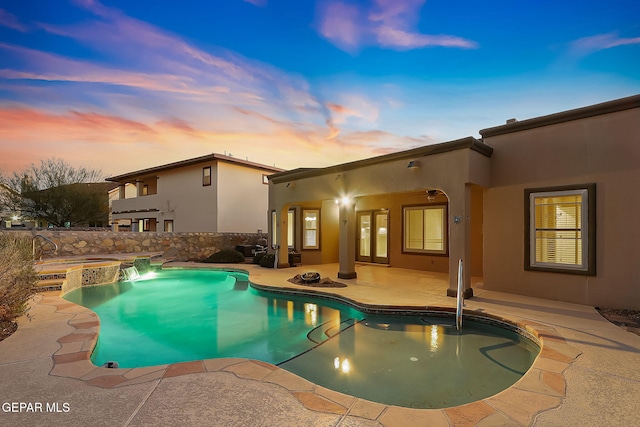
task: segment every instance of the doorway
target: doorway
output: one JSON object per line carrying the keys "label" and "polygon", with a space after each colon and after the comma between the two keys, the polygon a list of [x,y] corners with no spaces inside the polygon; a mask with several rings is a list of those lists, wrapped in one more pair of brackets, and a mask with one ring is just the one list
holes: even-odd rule
{"label": "doorway", "polygon": [[357,234],[356,261],[365,262],[387,264],[389,263],[388,249],[389,247],[389,211],[385,209],[384,210],[366,211],[360,211],[356,213],[357,225]]}

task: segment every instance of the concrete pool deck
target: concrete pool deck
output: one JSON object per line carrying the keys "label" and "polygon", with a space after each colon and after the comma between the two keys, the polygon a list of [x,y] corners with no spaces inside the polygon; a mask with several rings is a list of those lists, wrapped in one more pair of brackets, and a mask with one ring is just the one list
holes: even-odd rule
{"label": "concrete pool deck", "polygon": [[[466,301],[466,310],[482,312],[517,323],[539,336],[542,342],[542,351],[531,370],[512,387],[487,399],[453,408],[426,410],[402,408],[370,402],[328,390],[269,364],[243,359],[215,359],[136,369],[107,369],[93,366],[88,359],[99,329],[97,317],[89,310],[61,299],[55,291],[37,295],[30,318],[20,318],[18,332],[0,343],[0,425],[24,426],[101,425],[140,426],[144,425],[303,426],[506,426],[621,426],[640,425],[636,399],[640,394],[640,337],[611,324],[590,307],[483,290],[479,279],[474,279],[475,297]],[[336,279],[337,265],[308,266],[274,270],[244,264],[233,267],[249,271],[251,282],[263,285],[318,291],[340,295],[363,304],[376,304],[388,306],[454,307],[455,299],[446,297],[447,275],[367,265],[357,265],[358,279],[348,280]],[[287,279],[306,271],[318,271],[323,276],[347,284],[347,288],[309,288],[288,283]],[[194,264],[171,263],[175,266]]]}

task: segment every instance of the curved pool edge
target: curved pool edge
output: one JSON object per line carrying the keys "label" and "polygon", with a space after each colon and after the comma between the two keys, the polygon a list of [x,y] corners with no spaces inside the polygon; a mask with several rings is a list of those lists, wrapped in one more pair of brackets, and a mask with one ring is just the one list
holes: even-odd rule
{"label": "curved pool edge", "polygon": [[[46,297],[40,303],[56,306],[56,313],[70,315],[66,322],[74,330],[57,340],[60,347],[52,356],[53,366],[49,375],[77,379],[89,385],[104,388],[116,388],[190,374],[201,374],[217,372],[226,372],[243,379],[279,385],[293,395],[303,406],[312,411],[360,417],[390,425],[402,420],[412,423],[435,423],[459,420],[474,423],[484,420],[499,424],[503,422],[529,424],[538,413],[557,407],[562,403],[566,392],[565,372],[581,353],[570,346],[553,327],[527,319],[469,310],[468,314],[478,315],[516,326],[536,337],[541,347],[539,355],[525,375],[512,386],[490,397],[464,405],[440,409],[416,409],[380,404],[333,391],[315,384],[277,366],[261,361],[240,358],[230,359],[211,359],[141,368],[108,369],[96,366],[91,362],[90,357],[97,340],[100,325],[98,316],[91,310],[67,301],[59,297]],[[322,291],[253,284],[256,288],[320,296],[389,314],[393,310],[398,311],[425,312],[424,307],[374,305],[360,303],[347,297],[334,295]],[[215,268],[250,274],[247,270],[236,268]],[[451,311],[451,307],[427,307],[428,310]]]}

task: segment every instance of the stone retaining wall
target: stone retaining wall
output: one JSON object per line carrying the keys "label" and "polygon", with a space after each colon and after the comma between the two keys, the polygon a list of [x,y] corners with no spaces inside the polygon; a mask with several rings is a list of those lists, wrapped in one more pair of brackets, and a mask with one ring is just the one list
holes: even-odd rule
{"label": "stone retaining wall", "polygon": [[[213,233],[185,232],[181,233],[149,232],[77,231],[22,230],[18,231],[0,231],[0,233],[9,233],[29,236],[30,239],[37,234],[42,235],[58,244],[58,251],[56,255],[44,253],[41,258],[73,256],[88,256],[118,253],[133,253],[148,252],[161,253],[166,257],[174,258],[179,261],[199,261],[223,249],[233,249],[238,245],[254,245],[261,238],[266,238],[266,234],[250,233]],[[47,249],[51,247],[42,239],[36,239],[36,249],[42,248]]]}

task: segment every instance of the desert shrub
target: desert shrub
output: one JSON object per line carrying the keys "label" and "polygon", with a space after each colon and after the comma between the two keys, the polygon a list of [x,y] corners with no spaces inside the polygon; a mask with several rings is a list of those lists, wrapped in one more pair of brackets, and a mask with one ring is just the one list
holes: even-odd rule
{"label": "desert shrub", "polygon": [[273,254],[264,254],[260,260],[259,263],[260,266],[268,268],[274,268],[275,260],[275,255]]}
{"label": "desert shrub", "polygon": [[37,275],[34,269],[34,264],[32,252],[31,238],[18,236],[3,232],[0,236],[0,322],[9,322],[26,313],[28,307],[27,303],[30,297],[34,295],[37,281]]}
{"label": "desert shrub", "polygon": [[244,263],[245,259],[244,255],[236,250],[230,249],[225,249],[220,251],[213,254],[202,262],[209,263]]}

